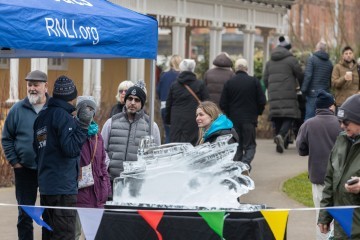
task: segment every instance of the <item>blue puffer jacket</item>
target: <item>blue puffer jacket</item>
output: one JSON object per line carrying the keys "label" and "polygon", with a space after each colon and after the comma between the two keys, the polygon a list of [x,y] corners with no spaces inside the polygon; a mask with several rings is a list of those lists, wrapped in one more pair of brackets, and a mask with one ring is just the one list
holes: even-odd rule
{"label": "blue puffer jacket", "polygon": [[328,92],[330,91],[331,81],[331,77],[333,66],[330,60],[329,61],[329,56],[326,52],[322,51],[316,51],[313,55],[309,57],[305,71],[303,85],[302,83],[301,89],[302,93],[308,96],[312,97],[316,97],[317,91],[315,90],[324,90]]}
{"label": "blue puffer jacket", "polygon": [[34,124],[34,148],[37,154],[36,160],[38,165],[38,181],[40,194],[45,195],[77,194],[78,190],[77,179],[78,179],[80,154],[83,144],[87,138],[87,129],[82,129],[78,124],[71,114],[75,109],[72,105],[62,100],[54,98],[50,98],[47,108],[40,112]]}

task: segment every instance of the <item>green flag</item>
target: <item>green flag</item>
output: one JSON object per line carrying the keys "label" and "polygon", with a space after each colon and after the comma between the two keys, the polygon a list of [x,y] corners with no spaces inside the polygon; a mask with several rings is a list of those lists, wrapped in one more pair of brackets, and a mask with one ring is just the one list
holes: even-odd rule
{"label": "green flag", "polygon": [[221,237],[222,240],[223,238],[223,233],[224,221],[225,211],[214,212],[212,211],[210,212],[198,212],[198,213],[207,223],[213,231]]}

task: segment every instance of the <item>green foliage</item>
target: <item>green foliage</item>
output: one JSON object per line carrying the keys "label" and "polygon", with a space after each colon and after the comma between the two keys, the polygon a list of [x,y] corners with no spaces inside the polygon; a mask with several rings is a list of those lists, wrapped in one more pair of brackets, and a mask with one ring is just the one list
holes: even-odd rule
{"label": "green foliage", "polygon": [[263,51],[260,51],[256,49],[256,51],[254,57],[254,77],[255,77],[260,80],[262,79],[263,69]]}
{"label": "green foliage", "polygon": [[282,191],[286,193],[289,197],[303,204],[308,207],[314,207],[312,196],[312,188],[311,183],[308,178],[308,174],[309,173],[305,172],[297,176],[288,180],[284,183]]}

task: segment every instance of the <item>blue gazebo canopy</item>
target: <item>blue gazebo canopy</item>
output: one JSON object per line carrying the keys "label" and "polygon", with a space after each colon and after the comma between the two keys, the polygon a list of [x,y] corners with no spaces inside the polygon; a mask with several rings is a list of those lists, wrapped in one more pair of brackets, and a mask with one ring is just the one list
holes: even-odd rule
{"label": "blue gazebo canopy", "polygon": [[114,4],[106,0],[0,0],[0,58],[14,57],[19,58],[39,57],[52,58],[133,58],[156,59],[158,39],[158,25],[155,19]]}

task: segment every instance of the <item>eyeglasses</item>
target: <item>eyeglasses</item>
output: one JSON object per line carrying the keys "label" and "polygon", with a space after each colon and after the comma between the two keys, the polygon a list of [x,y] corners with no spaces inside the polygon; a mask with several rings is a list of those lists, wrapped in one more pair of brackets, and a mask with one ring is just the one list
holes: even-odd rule
{"label": "eyeglasses", "polygon": [[122,93],[126,93],[128,91],[124,89],[125,90],[119,90],[120,95]]}
{"label": "eyeglasses", "polygon": [[340,120],[340,123],[347,127],[347,126],[352,122],[346,119],[342,120]]}
{"label": "eyeglasses", "polygon": [[128,101],[132,102],[133,100],[137,103],[139,103],[141,100],[139,98],[135,98],[130,96],[127,98],[127,102]]}

